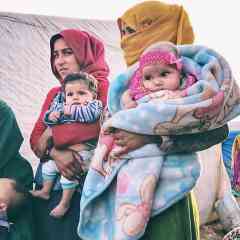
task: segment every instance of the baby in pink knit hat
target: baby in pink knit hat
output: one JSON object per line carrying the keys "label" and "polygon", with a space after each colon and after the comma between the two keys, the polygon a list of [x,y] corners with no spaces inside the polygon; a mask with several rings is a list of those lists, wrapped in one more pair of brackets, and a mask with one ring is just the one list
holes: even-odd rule
{"label": "baby in pink knit hat", "polygon": [[[135,108],[140,102],[159,101],[170,99],[186,97],[186,89],[194,83],[196,82],[196,77],[191,74],[184,73],[183,69],[182,60],[179,56],[177,47],[173,44],[169,42],[160,42],[152,45],[144,51],[139,60],[138,66],[129,82],[128,89],[123,94],[121,98],[121,103],[124,109]],[[114,159],[118,159],[121,155],[128,152],[128,148],[115,145],[114,138],[109,134],[102,134],[100,138],[99,143],[105,146],[105,150],[103,155],[105,154],[110,162],[114,161]],[[159,142],[160,138],[155,136],[151,136],[151,142]],[[111,129],[109,133],[117,133],[119,129]],[[94,168],[99,170],[101,164],[98,163]],[[104,175],[103,170],[102,173]]]}
{"label": "baby in pink knit hat", "polygon": [[190,86],[196,81],[194,75],[187,75],[183,73],[182,68],[182,63],[181,59],[178,54],[178,50],[176,46],[169,42],[161,42],[156,44],[152,45],[144,51],[139,60],[139,67],[135,72],[130,82],[129,88],[123,93],[122,98],[122,104],[124,108],[132,108],[137,106],[137,101],[143,97],[147,95],[151,98],[158,99],[163,99],[163,100],[182,97],[185,95],[183,90]]}

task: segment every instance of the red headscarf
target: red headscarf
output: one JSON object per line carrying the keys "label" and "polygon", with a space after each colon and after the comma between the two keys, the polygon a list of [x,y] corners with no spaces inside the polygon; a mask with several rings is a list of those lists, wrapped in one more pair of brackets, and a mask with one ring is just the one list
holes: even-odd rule
{"label": "red headscarf", "polygon": [[105,61],[104,50],[104,46],[102,42],[96,38],[90,35],[86,32],[76,29],[68,29],[62,31],[54,36],[50,39],[51,57],[50,59],[51,63],[52,70],[55,76],[62,82],[62,80],[55,68],[54,64],[53,51],[54,44],[57,39],[63,38],[67,45],[72,49],[75,56],[80,66],[80,70],[88,73],[93,75],[97,79],[99,83],[99,89],[98,91],[99,95],[99,99],[102,100],[105,106],[106,100],[108,87],[109,83],[107,78],[109,73],[109,67]]}

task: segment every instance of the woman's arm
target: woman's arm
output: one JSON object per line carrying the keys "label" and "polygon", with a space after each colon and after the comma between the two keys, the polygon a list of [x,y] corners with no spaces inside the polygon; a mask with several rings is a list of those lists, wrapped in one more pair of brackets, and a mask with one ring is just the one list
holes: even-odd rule
{"label": "woman's arm", "polygon": [[55,88],[51,89],[47,95],[47,96],[43,105],[42,104],[41,112],[36,123],[35,124],[30,137],[30,144],[33,151],[38,157],[41,157],[44,153],[46,150],[46,148],[44,149],[44,145],[46,147],[46,142],[44,142],[49,133],[49,132],[46,133],[44,137],[41,138],[41,137],[47,128],[47,127],[44,123],[44,118],[46,111],[50,108],[52,101],[56,95],[60,90],[59,86]]}
{"label": "woman's arm", "polygon": [[[167,153],[195,152],[204,150],[223,141],[227,138],[229,131],[228,127],[229,126],[225,125],[220,128],[205,132],[202,133],[192,134],[173,136],[170,137],[170,144],[167,149],[161,149]],[[133,133],[122,130],[119,130],[114,134],[115,144],[126,148],[128,152],[136,149],[148,143],[155,142],[161,146],[161,137],[159,137],[159,142],[155,136],[150,136]]]}
{"label": "woman's arm", "polygon": [[212,130],[205,132],[193,134],[179,135],[175,136],[171,136],[170,139],[172,142],[171,146],[167,149],[167,153],[191,152],[195,152],[204,150],[212,146],[222,142],[228,137],[229,129],[227,124],[217,129]]}

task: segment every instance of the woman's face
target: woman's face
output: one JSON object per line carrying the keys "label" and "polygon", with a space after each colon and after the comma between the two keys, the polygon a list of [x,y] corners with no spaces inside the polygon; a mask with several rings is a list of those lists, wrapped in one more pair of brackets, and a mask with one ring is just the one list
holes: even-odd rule
{"label": "woman's face", "polygon": [[54,47],[53,55],[54,59],[54,65],[57,71],[61,78],[62,79],[64,79],[68,74],[81,71],[80,70],[80,67],[74,54],[72,49],[67,45],[63,38],[62,38],[55,40]]}

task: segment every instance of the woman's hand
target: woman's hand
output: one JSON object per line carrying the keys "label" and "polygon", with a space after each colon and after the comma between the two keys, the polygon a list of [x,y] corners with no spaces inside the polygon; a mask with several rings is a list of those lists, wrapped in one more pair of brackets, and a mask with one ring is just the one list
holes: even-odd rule
{"label": "woman's hand", "polygon": [[43,158],[44,155],[46,151],[48,143],[48,141],[52,136],[52,132],[51,128],[47,128],[44,132],[39,139],[39,140],[34,150],[35,153],[40,159]]}
{"label": "woman's hand", "polygon": [[55,162],[61,174],[62,175],[68,179],[71,180],[76,179],[81,175],[82,171],[81,163],[81,159],[79,155],[76,151],[68,149],[64,150],[58,150],[55,148],[53,148],[50,153],[50,155]]}
{"label": "woman's hand", "polygon": [[148,136],[134,133],[125,131],[126,130],[121,130],[119,129],[113,133],[114,141],[115,139],[115,144],[120,146],[128,150],[125,152],[128,152],[136,149],[150,142],[150,138]]}

